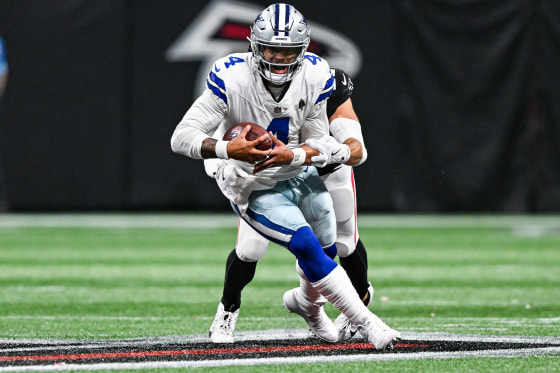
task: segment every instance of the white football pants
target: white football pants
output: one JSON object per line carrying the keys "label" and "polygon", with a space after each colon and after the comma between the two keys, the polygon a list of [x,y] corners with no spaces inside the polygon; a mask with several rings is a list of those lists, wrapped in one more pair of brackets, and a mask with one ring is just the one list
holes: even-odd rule
{"label": "white football pants", "polygon": [[[357,225],[356,192],[354,179],[353,168],[349,166],[342,165],[339,169],[331,173],[321,177],[333,200],[336,219],[336,236],[337,254],[341,257],[346,257],[353,253],[357,242],[359,238]],[[239,219],[238,234],[235,248],[238,257],[242,260],[248,262],[255,262],[262,258],[266,253],[268,247],[269,241],[258,233],[242,219]]]}

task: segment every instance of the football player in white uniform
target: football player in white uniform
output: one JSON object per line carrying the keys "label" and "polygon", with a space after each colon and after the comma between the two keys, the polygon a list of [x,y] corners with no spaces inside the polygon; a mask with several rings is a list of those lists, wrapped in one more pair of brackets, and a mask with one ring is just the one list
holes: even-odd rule
{"label": "football player in white uniform", "polygon": [[[343,313],[376,349],[386,349],[400,334],[388,326],[365,306],[354,289],[345,271],[332,259],[336,254],[336,221],[331,197],[312,164],[346,163],[350,154],[349,147],[329,139],[329,127],[325,104],[333,88],[334,81],[327,62],[313,54],[306,54],[309,38],[309,30],[304,17],[291,5],[279,3],[270,6],[258,15],[251,29],[251,52],[230,55],[216,61],[207,81],[208,89],[194,102],[176,128],[171,139],[171,147],[174,152],[196,159],[219,158],[229,160],[218,166],[215,177],[222,192],[230,201],[235,212],[255,230],[268,239],[287,248],[294,254],[301,269],[301,291],[292,292],[289,300],[285,299],[289,309],[303,316],[314,333],[324,339],[333,342],[338,340],[338,331],[323,309],[314,304],[324,297]],[[230,141],[219,140],[219,135],[236,123],[251,122],[266,126],[275,143],[272,149],[263,151],[256,148],[267,136],[251,141],[244,139],[249,127],[245,127],[238,137]],[[305,144],[309,139],[316,148],[325,149],[324,154]]]}
{"label": "football player in white uniform", "polygon": [[[347,144],[350,149],[350,156],[345,165],[333,163],[317,170],[333,199],[337,225],[337,233],[336,246],[341,265],[346,271],[354,287],[365,304],[369,305],[372,299],[374,290],[367,278],[368,266],[366,250],[359,237],[357,226],[356,193],[352,166],[356,166],[363,163],[367,157],[360,124],[352,104],[353,83],[348,75],[342,70],[332,69],[335,85],[332,93],[327,102],[327,114],[329,118],[331,133],[335,134],[338,141]],[[255,274],[257,263],[266,253],[269,241],[257,233],[240,218],[236,245],[227,258],[223,294],[210,330],[210,338],[214,343],[234,342],[233,335],[241,303],[241,293],[245,286],[251,282]],[[345,315],[341,313],[334,322],[339,332],[339,342],[349,340],[357,331]],[[206,160],[205,164],[208,175],[212,177],[216,164],[215,160]],[[318,307],[323,306],[319,302]]]}

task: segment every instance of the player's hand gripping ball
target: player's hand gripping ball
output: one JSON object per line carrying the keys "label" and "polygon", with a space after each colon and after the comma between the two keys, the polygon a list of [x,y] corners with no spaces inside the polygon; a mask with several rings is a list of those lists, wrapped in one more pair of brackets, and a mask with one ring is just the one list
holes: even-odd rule
{"label": "player's hand gripping ball", "polygon": [[[267,130],[257,124],[248,122],[243,122],[234,125],[227,130],[222,139],[226,141],[232,140],[240,134],[244,127],[250,124],[251,128],[246,136],[246,140],[251,141],[255,140],[265,134],[268,134]],[[273,144],[272,140],[269,135],[266,140],[259,144],[256,148],[260,150],[267,150],[271,149]]]}

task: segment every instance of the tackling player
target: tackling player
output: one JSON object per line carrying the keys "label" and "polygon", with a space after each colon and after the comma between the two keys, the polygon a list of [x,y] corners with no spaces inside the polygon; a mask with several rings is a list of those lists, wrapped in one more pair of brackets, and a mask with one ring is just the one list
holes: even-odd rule
{"label": "tackling player", "polygon": [[[335,87],[327,102],[327,114],[329,118],[331,133],[334,133],[338,141],[349,146],[351,155],[345,165],[333,163],[317,170],[333,199],[337,225],[337,233],[336,246],[341,265],[346,271],[360,297],[366,306],[370,304],[373,294],[373,288],[367,278],[368,267],[366,250],[359,237],[357,226],[355,186],[352,167],[363,163],[367,157],[360,125],[352,104],[353,83],[348,75],[342,70],[332,69],[335,80]],[[266,253],[269,241],[257,233],[240,218],[236,248],[232,250],[227,259],[223,295],[209,333],[212,341],[216,343],[234,343],[233,335],[241,303],[241,293],[244,288],[254,277],[257,263]],[[349,340],[357,331],[342,312],[334,323],[338,330],[339,336],[338,341]],[[217,163],[208,159],[205,163],[207,174],[212,177]],[[315,305],[320,308],[324,302],[320,302]],[[298,271],[302,275],[300,267]]]}
{"label": "tackling player", "polygon": [[[346,163],[350,154],[349,146],[329,141],[329,126],[325,106],[334,84],[327,61],[313,54],[305,54],[309,43],[309,30],[304,17],[291,5],[279,3],[270,6],[258,15],[251,29],[251,52],[232,54],[216,61],[207,81],[208,89],[194,102],[176,128],[171,139],[172,151],[195,159],[216,158],[227,159],[217,169],[216,180],[221,191],[230,201],[235,212],[255,230],[268,239],[289,249],[296,256],[306,287],[290,300],[290,310],[301,315],[311,315],[306,320],[314,333],[329,341],[338,341],[338,331],[323,309],[315,307],[315,302],[323,296],[347,317],[376,349],[386,349],[401,335],[388,326],[364,305],[343,268],[332,259],[336,254],[336,220],[331,197],[312,164]],[[251,141],[245,139],[249,125],[232,141],[217,140],[230,126],[241,122],[258,123],[267,127],[275,145],[272,149],[263,151],[256,148],[267,136]],[[314,139],[315,146],[330,151],[322,154],[303,142]]]}

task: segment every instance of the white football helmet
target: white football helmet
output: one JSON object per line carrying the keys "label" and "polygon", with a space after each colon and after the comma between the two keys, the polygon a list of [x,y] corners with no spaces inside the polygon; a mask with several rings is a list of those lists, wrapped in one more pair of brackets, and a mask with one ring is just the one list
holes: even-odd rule
{"label": "white football helmet", "polygon": [[[291,80],[302,64],[308,46],[310,41],[309,34],[310,33],[307,22],[302,14],[291,5],[282,3],[276,3],[268,7],[258,15],[251,28],[251,35],[249,39],[253,55],[255,58],[258,71],[264,78],[274,84],[281,85]],[[297,57],[294,62],[286,64],[272,63],[265,61],[263,54],[264,47],[285,48],[296,48]],[[283,74],[273,73],[273,66],[287,67],[287,73]]]}

